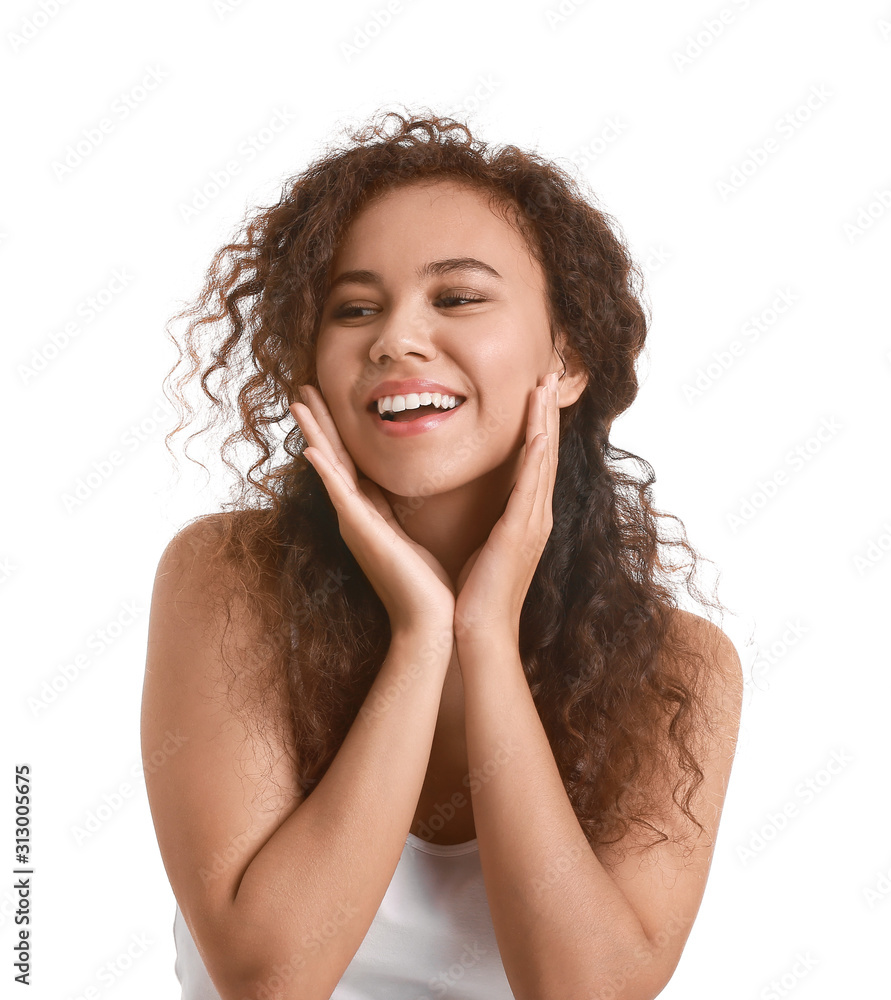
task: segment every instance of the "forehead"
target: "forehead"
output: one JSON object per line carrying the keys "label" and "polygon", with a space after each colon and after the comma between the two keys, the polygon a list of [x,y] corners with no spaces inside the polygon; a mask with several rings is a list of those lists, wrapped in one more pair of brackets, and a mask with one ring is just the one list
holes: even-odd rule
{"label": "forehead", "polygon": [[542,277],[538,263],[533,259],[523,236],[497,202],[491,205],[489,192],[449,179],[413,181],[375,195],[353,218],[335,255],[332,273],[340,269],[370,267],[378,270],[422,265],[431,260],[471,256],[489,263],[507,279],[518,279],[541,288]]}

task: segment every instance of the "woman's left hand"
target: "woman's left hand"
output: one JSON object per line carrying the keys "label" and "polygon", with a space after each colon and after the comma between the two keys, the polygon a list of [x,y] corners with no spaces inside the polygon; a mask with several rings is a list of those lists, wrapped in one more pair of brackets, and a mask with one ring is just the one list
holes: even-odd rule
{"label": "woman's left hand", "polygon": [[553,524],[552,500],[558,457],[559,420],[557,372],[547,374],[531,394],[528,417],[524,460],[503,514],[493,527],[485,544],[473,552],[456,580],[455,638],[458,645],[484,637],[493,630],[518,638],[521,609]]}

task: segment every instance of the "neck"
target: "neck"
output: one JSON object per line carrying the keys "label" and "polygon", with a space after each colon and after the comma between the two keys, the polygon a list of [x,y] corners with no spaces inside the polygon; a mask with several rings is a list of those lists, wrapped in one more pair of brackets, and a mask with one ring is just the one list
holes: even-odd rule
{"label": "neck", "polygon": [[493,527],[504,512],[507,501],[519,474],[524,452],[521,448],[520,453],[480,478],[450,491],[418,497],[408,497],[384,491],[404,531],[414,541],[428,550],[441,564],[455,585],[462,568],[474,551],[485,543]]}

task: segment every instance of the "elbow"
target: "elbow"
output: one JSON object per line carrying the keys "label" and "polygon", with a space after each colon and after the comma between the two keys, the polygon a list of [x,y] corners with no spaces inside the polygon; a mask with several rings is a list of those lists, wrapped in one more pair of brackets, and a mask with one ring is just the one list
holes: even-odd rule
{"label": "elbow", "polygon": [[603,955],[592,959],[585,974],[574,978],[570,984],[563,979],[558,988],[547,991],[543,996],[548,998],[559,997],[569,1000],[649,1000],[655,1000],[667,985],[674,971],[654,965],[652,948],[648,945],[638,945],[621,950],[621,954],[605,961]]}
{"label": "elbow", "polygon": [[225,986],[217,986],[222,1000],[300,1000],[304,997],[314,1000],[314,995],[306,989],[294,974],[290,974],[282,962],[283,968],[279,971],[269,967],[255,967],[249,970],[244,970],[231,977]]}
{"label": "elbow", "polygon": [[648,941],[630,948],[626,951],[621,961],[614,964],[606,974],[598,978],[592,1000],[655,1000],[668,985],[677,963],[673,962],[669,970],[664,963],[655,961],[657,953]]}
{"label": "elbow", "polygon": [[[298,970],[289,968],[287,960],[272,966],[253,965],[249,968],[242,966],[236,969],[232,969],[219,981],[214,980],[214,984],[219,992],[221,1000],[311,1000],[322,999],[321,994],[312,991],[298,975]],[[328,1000],[330,993],[323,1000]]]}
{"label": "elbow", "polygon": [[230,948],[224,957],[207,955],[204,961],[209,976],[221,1000],[291,1000],[303,995],[301,985],[292,977],[283,976],[277,979],[269,966],[258,963],[254,957],[247,955],[244,942],[240,941],[237,947]]}
{"label": "elbow", "polygon": [[234,983],[226,991],[219,989],[221,1000],[329,1000],[336,984],[320,987],[318,981],[310,982],[305,975],[301,975],[301,970],[293,966],[286,960],[258,970]]}
{"label": "elbow", "polygon": [[337,982],[329,982],[327,970],[313,965],[303,949],[297,948],[290,954],[284,951],[273,957],[258,958],[256,952],[249,956],[243,944],[240,948],[241,958],[236,967],[230,964],[228,973],[217,987],[221,1000],[329,1000]]}
{"label": "elbow", "polygon": [[333,985],[325,993],[318,980],[321,969],[313,966],[304,949],[291,947],[291,952],[272,939],[268,929],[256,927],[242,915],[240,920],[227,920],[225,930],[219,929],[201,950],[202,959],[221,1000],[329,1000]]}
{"label": "elbow", "polygon": [[232,947],[224,958],[218,955],[213,964],[208,960],[207,969],[221,1000],[314,1000],[316,995],[307,986],[300,974],[302,970],[289,965],[287,958],[276,962],[262,960],[246,946],[245,941],[241,940],[236,948]]}

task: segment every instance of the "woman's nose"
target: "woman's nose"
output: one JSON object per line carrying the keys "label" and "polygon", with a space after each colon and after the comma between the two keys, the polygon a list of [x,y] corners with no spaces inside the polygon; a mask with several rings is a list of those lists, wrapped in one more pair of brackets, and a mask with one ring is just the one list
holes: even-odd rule
{"label": "woman's nose", "polygon": [[378,336],[371,346],[369,353],[372,360],[376,362],[388,357],[393,360],[408,354],[413,354],[430,359],[436,356],[436,350],[433,342],[430,321],[406,310],[392,312],[384,321]]}

